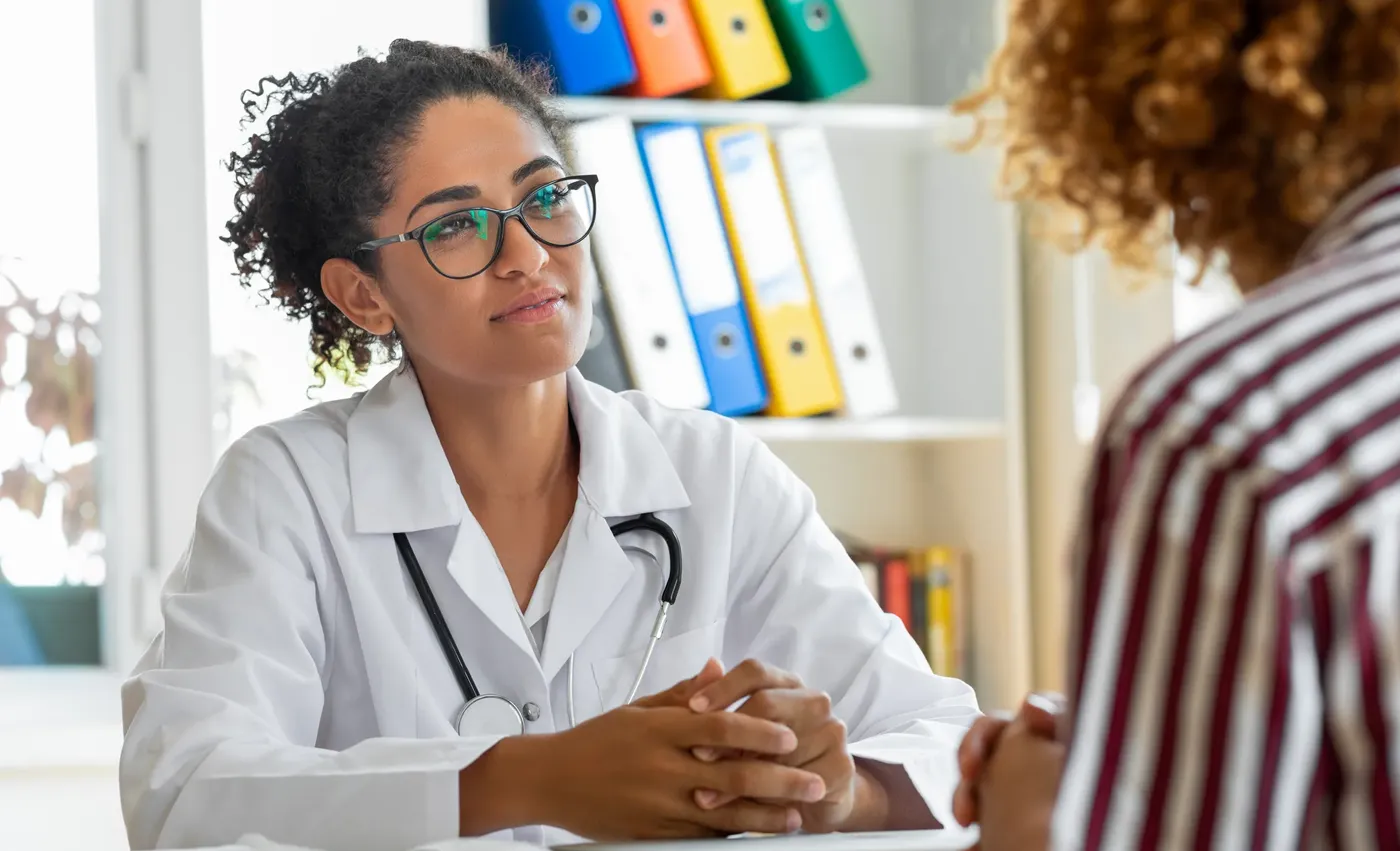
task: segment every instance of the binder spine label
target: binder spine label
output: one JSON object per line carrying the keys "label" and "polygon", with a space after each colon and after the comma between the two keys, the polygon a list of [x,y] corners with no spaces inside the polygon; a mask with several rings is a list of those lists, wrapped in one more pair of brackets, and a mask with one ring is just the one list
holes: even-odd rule
{"label": "binder spine label", "polygon": [[742,247],[743,259],[755,288],[758,302],[767,309],[787,304],[806,306],[810,297],[770,149],[764,137],[757,133],[741,133],[722,139],[720,146],[720,158],[725,173],[730,207],[739,233],[787,233],[788,239],[747,240]]}
{"label": "binder spine label", "polygon": [[709,170],[700,134],[694,127],[650,134],[644,144],[651,177],[683,293],[690,313],[698,315],[733,306],[740,301],[740,286],[731,262],[729,249],[713,187],[709,179]]}

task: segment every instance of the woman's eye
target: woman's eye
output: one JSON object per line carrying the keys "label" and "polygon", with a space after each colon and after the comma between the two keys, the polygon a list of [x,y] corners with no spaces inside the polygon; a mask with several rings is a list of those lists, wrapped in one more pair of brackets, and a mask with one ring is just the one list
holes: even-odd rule
{"label": "woman's eye", "polygon": [[531,214],[544,219],[552,218],[557,208],[566,201],[573,190],[563,184],[551,184],[536,191],[530,205]]}
{"label": "woman's eye", "polygon": [[472,235],[484,240],[487,236],[488,214],[483,210],[468,210],[431,225],[424,232],[425,241],[440,241]]}

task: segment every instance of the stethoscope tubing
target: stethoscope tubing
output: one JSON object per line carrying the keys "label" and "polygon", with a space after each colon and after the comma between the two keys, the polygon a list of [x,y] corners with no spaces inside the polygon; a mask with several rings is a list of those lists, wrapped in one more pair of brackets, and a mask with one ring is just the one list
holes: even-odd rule
{"label": "stethoscope tubing", "polygon": [[[660,607],[650,635],[644,661],[632,685],[626,703],[634,700],[656,644],[663,631],[668,612],[678,598],[682,577],[682,553],[678,538],[671,526],[651,513],[645,513],[609,526],[615,538],[633,531],[651,531],[663,539],[667,550],[668,574],[660,598]],[[405,534],[397,531],[393,535],[398,552],[408,571],[431,625],[468,706],[482,696],[449,629],[414,551]],[[572,704],[572,681],[569,696]],[[569,675],[572,680],[572,660]]]}
{"label": "stethoscope tubing", "polygon": [[433,593],[427,582],[415,553],[404,533],[394,533],[394,539],[399,553],[414,583],[434,631],[467,703],[479,697],[480,693],[451,634]]}

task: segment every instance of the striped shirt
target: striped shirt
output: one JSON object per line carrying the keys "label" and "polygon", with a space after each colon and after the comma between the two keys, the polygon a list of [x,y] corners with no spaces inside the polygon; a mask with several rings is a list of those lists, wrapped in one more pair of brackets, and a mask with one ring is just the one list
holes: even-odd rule
{"label": "striped shirt", "polygon": [[1133,380],[1107,423],[1094,456],[1073,558],[1070,668],[1073,729],[1052,828],[1054,849],[1400,849],[1400,362],[1400,169],[1380,175],[1352,194],[1305,246],[1293,271],[1249,300],[1241,310],[1166,351]]}

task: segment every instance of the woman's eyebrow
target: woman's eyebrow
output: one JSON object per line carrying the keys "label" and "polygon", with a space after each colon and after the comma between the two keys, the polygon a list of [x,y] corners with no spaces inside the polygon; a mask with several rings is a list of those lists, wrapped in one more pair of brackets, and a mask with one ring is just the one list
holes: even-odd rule
{"label": "woman's eyebrow", "polygon": [[[413,206],[405,220],[405,226],[412,221],[414,215],[422,208],[429,205],[450,201],[463,201],[474,200],[480,196],[480,188],[474,184],[461,184],[439,189],[425,196]],[[542,155],[517,168],[512,174],[513,183],[518,185],[535,173],[551,167],[563,170],[562,166],[554,157]]]}
{"label": "woman's eyebrow", "polygon": [[536,158],[518,168],[512,175],[513,183],[518,185],[537,172],[551,167],[563,170],[562,165],[552,157],[545,155]]}
{"label": "woman's eyebrow", "polygon": [[415,204],[406,217],[405,226],[412,221],[414,215],[422,208],[429,205],[450,201],[465,201],[472,200],[480,196],[480,188],[473,184],[465,184],[452,186],[437,190],[425,196]]}

